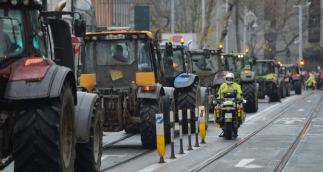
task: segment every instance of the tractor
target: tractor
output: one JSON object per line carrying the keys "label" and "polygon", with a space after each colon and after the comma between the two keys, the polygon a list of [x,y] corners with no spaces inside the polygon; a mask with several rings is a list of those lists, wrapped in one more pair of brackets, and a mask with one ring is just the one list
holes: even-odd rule
{"label": "tractor", "polygon": [[70,25],[61,16],[66,15],[73,19],[72,30],[76,36],[84,36],[86,26],[84,20],[73,18],[80,13],[62,11],[67,1],[61,1],[57,6],[55,11],[42,11],[44,5],[38,0],[1,0],[0,5],[0,110],[1,117],[0,128],[1,132],[0,139],[0,156],[3,161],[0,164],[2,170],[14,160],[14,171],[50,171],[54,172],[83,171],[100,171],[102,144],[102,122],[100,98],[96,94],[77,92],[76,80],[74,73],[74,56],[71,37]]}
{"label": "tractor", "polygon": [[[192,69],[190,61],[189,63],[190,55],[188,49],[188,45],[184,44],[184,40],[182,37],[181,43],[172,43],[169,41],[165,43],[160,43],[160,47],[156,48],[157,52],[160,51],[161,58],[165,71],[164,76],[163,85],[169,87],[173,87],[175,92],[174,96],[175,102],[176,119],[178,120],[177,110],[180,109],[182,110],[183,118],[183,122],[182,124],[184,133],[188,131],[187,109],[191,109],[191,120],[195,115],[195,108],[199,108],[199,105],[204,105],[207,110],[209,105],[208,100],[208,91],[206,87],[201,87],[200,78],[196,75],[192,73],[189,69]],[[191,132],[195,132],[196,126],[194,119],[190,121],[191,127]],[[208,127],[208,112],[206,116],[206,130]],[[167,40],[171,40],[170,38]],[[185,62],[188,61],[188,63]]]}
{"label": "tractor", "polygon": [[290,94],[290,90],[295,90],[295,94],[302,94],[302,86],[301,75],[302,69],[300,66],[292,64],[282,64],[280,69],[282,73],[286,74],[285,75],[285,77],[284,81],[287,82],[287,88],[291,88],[287,91],[286,95],[289,96]]}
{"label": "tractor", "polygon": [[89,32],[83,37],[84,45],[79,64],[81,73],[79,82],[80,90],[97,94],[102,98],[104,122],[103,123],[103,131],[108,132],[115,132],[124,131],[128,133],[141,133],[141,139],[142,147],[150,149],[156,148],[156,121],[155,117],[156,113],[164,113],[165,132],[165,139],[166,143],[170,143],[170,130],[169,115],[165,114],[171,109],[171,96],[173,96],[173,88],[164,87],[159,82],[163,71],[159,71],[159,64],[157,63],[153,36],[151,32],[145,31],[130,31],[129,28],[112,28],[106,27],[105,29],[101,29],[96,32]]}
{"label": "tractor", "polygon": [[280,65],[275,63],[275,60],[262,60],[252,59],[250,64],[251,72],[252,70],[255,74],[256,81],[259,85],[258,96],[259,99],[264,99],[266,95],[269,97],[269,102],[276,102],[281,100],[281,97],[282,93],[286,93],[284,78],[283,76],[279,74],[278,69]]}
{"label": "tractor", "polygon": [[235,76],[235,82],[236,82],[241,85],[242,93],[243,91],[243,96],[246,100],[247,102],[243,104],[245,113],[246,112],[257,112],[258,110],[258,89],[259,87],[255,79],[255,72],[251,70],[249,64],[248,66],[249,58],[247,55],[248,52],[244,53],[235,53],[221,54],[221,57],[223,65],[222,71],[223,69],[222,77],[218,78],[220,79],[215,82],[217,83],[221,83],[225,82],[224,76],[229,72],[232,72]]}
{"label": "tractor", "polygon": [[209,112],[212,113],[214,112],[214,108],[215,104],[213,104],[216,98],[217,91],[222,83],[218,82],[216,82],[223,78],[222,67],[221,53],[222,51],[221,49],[215,50],[203,49],[205,50],[195,50],[189,51],[189,57],[188,61],[191,63],[192,69],[192,73],[194,73],[199,76],[201,86],[209,88],[208,89],[208,102]]}

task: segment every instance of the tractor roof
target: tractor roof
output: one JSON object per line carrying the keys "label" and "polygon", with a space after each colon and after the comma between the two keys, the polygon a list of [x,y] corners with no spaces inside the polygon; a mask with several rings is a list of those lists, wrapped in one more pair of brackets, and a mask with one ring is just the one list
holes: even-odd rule
{"label": "tractor roof", "polygon": [[294,64],[282,64],[281,67],[296,67],[296,65]]}
{"label": "tractor roof", "polygon": [[247,55],[244,53],[224,53],[220,55],[225,56],[234,56],[243,55]]}
{"label": "tractor roof", "polygon": [[[179,48],[184,47],[182,48],[187,49],[190,47],[188,45],[184,44],[183,45],[179,43],[172,43],[172,44],[174,48]],[[165,47],[165,43],[160,43],[161,48],[162,47]],[[174,47],[174,46],[175,46],[176,47]]]}
{"label": "tractor roof", "polygon": [[[88,32],[87,31],[86,36],[90,36],[107,35],[120,35],[118,34],[123,35],[139,35],[139,39],[140,37],[139,33],[140,34],[144,34],[148,36],[148,38],[153,38],[152,33],[148,31],[128,31],[122,30],[120,31],[109,31],[93,32]],[[134,37],[131,38],[135,39]]]}

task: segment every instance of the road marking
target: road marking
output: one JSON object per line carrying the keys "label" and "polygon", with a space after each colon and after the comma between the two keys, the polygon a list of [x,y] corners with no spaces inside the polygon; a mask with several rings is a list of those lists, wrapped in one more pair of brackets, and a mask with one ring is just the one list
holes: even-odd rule
{"label": "road marking", "polygon": [[128,154],[124,154],[122,155],[102,155],[101,157],[101,161],[109,157],[118,157],[119,158],[131,156]]}
{"label": "road marking", "polygon": [[283,124],[291,124],[295,122],[300,122],[305,121],[306,118],[280,118],[282,119],[278,119],[277,122],[281,121],[285,123]]}
{"label": "road marking", "polygon": [[256,165],[252,164],[248,164],[254,161],[256,159],[243,159],[241,160],[240,161],[235,167],[243,168],[247,169],[254,168],[262,168],[263,166]]}
{"label": "road marking", "polygon": [[[258,116],[263,114],[268,111],[269,111],[273,108],[280,105],[282,103],[276,103],[276,104],[265,109],[261,111],[256,113],[253,115],[246,118],[245,122],[252,120],[254,118],[258,117]],[[294,96],[292,97],[290,97],[284,100],[284,102],[288,102],[288,101],[292,100],[292,98],[296,97]]]}
{"label": "road marking", "polygon": [[297,111],[301,112],[305,110],[303,109],[298,109]]}
{"label": "road marking", "polygon": [[309,102],[313,102],[310,100],[306,101]]}
{"label": "road marking", "polygon": [[165,159],[165,161],[166,163],[159,164],[161,163],[159,163],[151,165],[137,172],[150,172],[155,170],[167,164],[169,165],[170,162],[172,162],[176,161],[182,157],[186,156],[191,153],[194,152],[194,150],[195,150],[203,148],[206,145],[204,144],[200,144],[200,147],[195,148],[197,147],[192,148],[194,149],[193,151],[190,151],[184,150],[184,154],[178,154],[174,155],[176,156],[176,159]]}

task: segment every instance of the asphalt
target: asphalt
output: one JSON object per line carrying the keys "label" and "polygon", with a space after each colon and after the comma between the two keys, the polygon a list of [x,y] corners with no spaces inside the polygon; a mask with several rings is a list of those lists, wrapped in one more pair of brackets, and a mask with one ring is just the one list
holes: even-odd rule
{"label": "asphalt", "polygon": [[[222,132],[217,124],[213,122],[213,115],[210,113],[209,128],[206,134],[206,144],[200,144],[199,148],[193,147],[193,151],[188,151],[188,138],[185,134],[183,139],[185,154],[179,155],[179,138],[175,138],[175,153],[176,159],[170,159],[171,152],[170,145],[166,145],[166,152],[164,156],[166,163],[158,163],[160,158],[155,150],[150,151],[141,148],[140,134],[135,135],[103,150],[101,170],[107,168],[135,157],[141,154],[145,155],[108,170],[120,172],[137,171],[143,172],[150,171],[192,171],[202,166],[228,148],[242,141],[248,136],[266,124],[269,125],[265,128],[227,154],[205,167],[200,171],[224,171],[228,172],[233,171],[273,171],[295,139],[303,127],[306,120],[313,111],[314,117],[300,143],[284,168],[284,172],[297,171],[323,171],[323,147],[321,143],[323,136],[323,102],[318,105],[319,108],[314,112],[314,108],[323,96],[323,91],[316,91],[303,91],[303,95],[293,95],[290,97],[282,99],[282,103],[268,103],[268,99],[259,101],[259,109],[257,113],[248,113],[246,121],[239,129],[239,136],[234,140],[226,140],[217,136]],[[112,142],[127,135],[124,131],[115,133],[104,133],[103,143],[107,144]],[[268,123],[283,111],[287,111],[283,115],[269,124]],[[13,162],[3,172],[9,172],[13,171]],[[192,134],[192,145],[195,146],[195,134]],[[178,125],[176,132],[178,136]],[[292,105],[292,108],[286,109]],[[295,102],[300,101],[300,103]]]}

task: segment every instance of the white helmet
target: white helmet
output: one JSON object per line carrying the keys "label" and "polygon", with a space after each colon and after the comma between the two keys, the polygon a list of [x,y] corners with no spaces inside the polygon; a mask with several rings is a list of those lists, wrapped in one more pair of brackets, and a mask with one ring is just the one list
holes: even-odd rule
{"label": "white helmet", "polygon": [[310,72],[309,76],[313,76],[312,72],[311,74]]}
{"label": "white helmet", "polygon": [[227,73],[225,78],[226,80],[227,85],[228,84],[232,84],[234,81],[234,74],[232,73]]}

